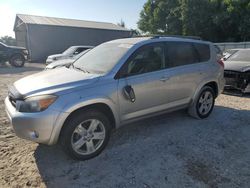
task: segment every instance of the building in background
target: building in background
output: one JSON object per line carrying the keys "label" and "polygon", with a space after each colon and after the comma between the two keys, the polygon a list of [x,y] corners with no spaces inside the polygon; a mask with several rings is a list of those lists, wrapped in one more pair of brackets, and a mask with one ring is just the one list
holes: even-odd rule
{"label": "building in background", "polygon": [[14,27],[15,37],[17,41],[17,46],[21,46],[26,48],[29,52],[29,58],[31,61],[40,62],[45,61],[48,55],[60,53],[69,47],[74,45],[80,45],[95,46],[107,41],[120,38],[125,38],[131,36],[131,31],[127,29],[117,25],[111,23],[87,21],[70,19],[47,17],[37,16],[31,15],[17,14],[16,17]]}

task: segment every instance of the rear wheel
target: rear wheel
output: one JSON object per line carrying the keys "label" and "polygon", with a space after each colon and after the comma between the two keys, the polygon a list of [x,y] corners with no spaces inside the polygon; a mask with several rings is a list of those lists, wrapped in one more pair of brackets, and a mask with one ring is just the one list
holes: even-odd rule
{"label": "rear wheel", "polygon": [[25,59],[23,55],[21,54],[16,54],[12,56],[9,61],[12,66],[19,67],[23,67],[25,62]]}
{"label": "rear wheel", "polygon": [[204,86],[201,90],[198,96],[190,106],[188,110],[190,115],[196,118],[201,119],[207,118],[211,113],[213,109],[215,100],[215,94],[214,90],[210,87],[208,86]]}
{"label": "rear wheel", "polygon": [[61,142],[64,149],[68,155],[75,159],[82,160],[86,160],[94,157],[101,153],[102,150],[104,149],[108,142],[110,135],[111,128],[110,127],[110,123],[108,119],[105,115],[100,112],[93,110],[89,110],[79,113],[77,113],[70,118],[65,125],[62,131],[61,138]]}

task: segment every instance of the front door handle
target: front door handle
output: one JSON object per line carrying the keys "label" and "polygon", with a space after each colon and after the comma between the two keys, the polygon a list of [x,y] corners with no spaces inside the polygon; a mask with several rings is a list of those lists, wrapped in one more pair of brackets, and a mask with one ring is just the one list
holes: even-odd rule
{"label": "front door handle", "polygon": [[125,97],[133,103],[134,103],[136,99],[134,90],[133,90],[132,86],[128,85],[126,86],[125,86],[123,90],[124,92]]}
{"label": "front door handle", "polygon": [[164,76],[160,78],[160,81],[164,82],[170,79],[169,77]]}

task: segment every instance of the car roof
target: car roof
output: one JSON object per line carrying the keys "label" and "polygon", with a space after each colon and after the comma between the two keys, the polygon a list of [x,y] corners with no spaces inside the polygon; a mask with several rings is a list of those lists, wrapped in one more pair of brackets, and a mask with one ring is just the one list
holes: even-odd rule
{"label": "car roof", "polygon": [[141,42],[150,41],[154,42],[157,41],[176,41],[191,42],[204,43],[208,43],[207,41],[199,40],[197,36],[197,39],[193,38],[189,38],[184,36],[179,36],[181,37],[141,37],[127,38],[114,40],[107,42],[110,43],[118,43],[134,45]]}
{"label": "car roof", "polygon": [[76,46],[71,46],[68,48],[72,48],[70,47],[75,48],[94,48],[94,46],[87,46],[85,45],[81,46],[83,45],[80,45]]}

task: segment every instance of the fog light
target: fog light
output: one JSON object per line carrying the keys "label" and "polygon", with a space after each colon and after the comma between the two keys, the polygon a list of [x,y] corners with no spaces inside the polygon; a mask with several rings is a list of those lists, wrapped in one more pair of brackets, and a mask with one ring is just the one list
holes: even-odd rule
{"label": "fog light", "polygon": [[30,135],[32,139],[36,139],[40,136],[39,135],[36,131],[32,131],[31,133],[30,131]]}

